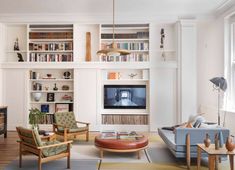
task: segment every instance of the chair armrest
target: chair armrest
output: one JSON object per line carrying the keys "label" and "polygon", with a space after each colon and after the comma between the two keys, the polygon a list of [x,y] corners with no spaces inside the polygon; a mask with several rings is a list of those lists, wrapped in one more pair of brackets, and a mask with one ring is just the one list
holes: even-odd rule
{"label": "chair armrest", "polygon": [[76,123],[85,124],[88,126],[90,123],[78,121],[76,121]]}
{"label": "chair armrest", "polygon": [[59,130],[55,130],[59,128],[57,127],[61,127],[64,128],[64,132],[68,132],[68,127],[63,125],[53,123],[53,131],[55,132]]}
{"label": "chair armrest", "polygon": [[57,127],[56,128],[60,127],[65,128],[69,128],[66,126],[62,125],[53,123],[53,126]]}
{"label": "chair armrest", "polygon": [[39,149],[41,150],[42,149],[53,147],[59,146],[67,144],[67,145],[72,143],[74,141],[65,141],[67,142],[63,142],[56,144],[49,145],[38,147],[36,148]]}

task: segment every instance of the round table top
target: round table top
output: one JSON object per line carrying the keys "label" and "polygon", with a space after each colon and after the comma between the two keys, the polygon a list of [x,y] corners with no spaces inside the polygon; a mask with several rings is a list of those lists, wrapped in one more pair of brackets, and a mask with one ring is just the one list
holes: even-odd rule
{"label": "round table top", "polygon": [[135,149],[142,148],[146,147],[148,144],[148,139],[146,136],[142,135],[132,136],[125,135],[118,137],[120,136],[114,136],[113,138],[109,137],[108,138],[104,137],[101,136],[103,135],[99,135],[95,137],[95,146],[102,148],[112,149],[123,150]]}

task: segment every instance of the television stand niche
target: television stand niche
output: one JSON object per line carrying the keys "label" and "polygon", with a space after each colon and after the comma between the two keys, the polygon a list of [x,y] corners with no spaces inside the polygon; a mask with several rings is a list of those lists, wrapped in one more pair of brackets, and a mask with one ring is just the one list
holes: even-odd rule
{"label": "television stand niche", "polygon": [[0,135],[4,134],[4,138],[8,137],[7,136],[7,106],[0,106]]}

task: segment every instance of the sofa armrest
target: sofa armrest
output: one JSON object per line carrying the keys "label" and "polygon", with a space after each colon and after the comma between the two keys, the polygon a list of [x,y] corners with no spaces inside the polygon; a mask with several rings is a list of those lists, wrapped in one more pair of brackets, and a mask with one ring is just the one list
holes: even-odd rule
{"label": "sofa armrest", "polygon": [[203,142],[205,138],[206,134],[209,134],[210,138],[213,144],[214,140],[214,138],[215,134],[220,132],[221,130],[223,135],[224,141],[226,141],[226,140],[229,135],[229,129],[223,128],[176,128],[175,131],[175,141],[176,145],[186,145],[186,138],[187,134],[190,134],[190,141],[191,145],[195,145],[199,143],[203,143]]}

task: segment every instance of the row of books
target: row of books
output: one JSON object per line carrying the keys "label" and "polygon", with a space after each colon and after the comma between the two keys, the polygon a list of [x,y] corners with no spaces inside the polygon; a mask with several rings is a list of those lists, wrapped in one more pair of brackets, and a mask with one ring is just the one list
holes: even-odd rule
{"label": "row of books", "polygon": [[29,50],[40,51],[53,51],[62,50],[60,51],[69,50],[73,50],[73,43],[71,42],[60,42],[58,43],[29,43]]}
{"label": "row of books", "polygon": [[130,55],[124,56],[100,56],[100,61],[103,62],[141,62],[148,61],[149,55],[144,53],[145,54],[141,53],[131,53]]}
{"label": "row of books", "polygon": [[30,32],[29,35],[29,39],[72,39],[73,37],[73,32]]}
{"label": "row of books", "polygon": [[[117,39],[130,39],[145,38],[149,38],[149,32],[138,32],[136,33],[118,33],[114,34],[114,38]],[[101,35],[101,39],[111,39],[113,38],[113,34],[111,33],[102,33]]]}
{"label": "row of books", "polygon": [[48,114],[44,115],[39,121],[39,124],[53,124],[54,122],[54,115],[52,114]]}
{"label": "row of books", "polygon": [[146,115],[117,115],[113,114],[115,115],[102,115],[102,124],[125,124],[132,125],[130,124],[137,125],[147,125],[148,123],[148,116]]}
{"label": "row of books", "polygon": [[[118,48],[129,50],[149,50],[149,43],[147,42],[136,42],[134,43],[116,43]],[[101,46],[102,49],[106,49],[111,48],[112,44],[111,45],[107,43],[102,43]]]}
{"label": "row of books", "polygon": [[30,53],[29,60],[31,62],[69,62],[73,61],[73,55],[71,54],[46,54],[34,53]]}

